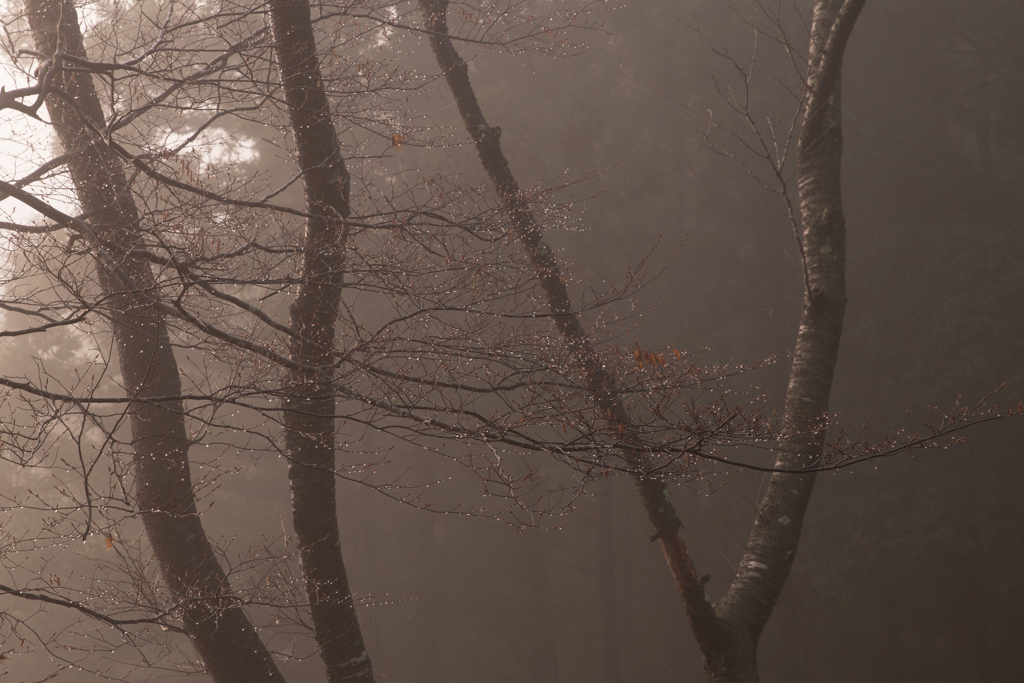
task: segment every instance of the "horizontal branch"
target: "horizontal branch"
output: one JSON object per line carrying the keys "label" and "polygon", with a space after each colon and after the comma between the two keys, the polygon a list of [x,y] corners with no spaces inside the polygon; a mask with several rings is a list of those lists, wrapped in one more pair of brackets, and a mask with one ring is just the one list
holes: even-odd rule
{"label": "horizontal branch", "polygon": [[181,606],[177,605],[170,610],[166,610],[154,617],[143,617],[131,619],[118,619],[92,609],[80,603],[51,596],[46,594],[22,590],[0,584],[0,594],[9,595],[23,599],[61,606],[77,611],[85,615],[114,627],[124,633],[124,626],[151,624],[158,625],[176,633],[188,635],[185,630],[167,622],[163,620]]}

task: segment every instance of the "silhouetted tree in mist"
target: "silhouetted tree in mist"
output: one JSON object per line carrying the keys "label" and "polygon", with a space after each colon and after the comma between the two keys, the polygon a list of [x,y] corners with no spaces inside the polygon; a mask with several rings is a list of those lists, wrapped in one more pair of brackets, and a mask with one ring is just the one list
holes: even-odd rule
{"label": "silhouetted tree in mist", "polygon": [[192,487],[180,376],[165,320],[166,310],[148,294],[157,287],[149,263],[136,252],[142,246],[137,209],[119,159],[95,139],[106,122],[90,73],[77,73],[62,61],[87,59],[75,5],[61,0],[29,1],[25,6],[37,51],[51,58],[42,65],[45,86],[38,89],[41,98],[51,89],[64,96],[49,95],[46,104],[63,148],[71,153],[66,162],[79,200],[93,228],[78,220],[70,220],[38,200],[32,205],[52,220],[78,228],[97,251],[96,266],[104,297],[108,298],[113,332],[125,384],[133,399],[128,409],[134,447],[135,501],[164,577],[177,603],[183,626],[212,675],[218,680],[281,681],[281,675],[234,596],[201,524]]}

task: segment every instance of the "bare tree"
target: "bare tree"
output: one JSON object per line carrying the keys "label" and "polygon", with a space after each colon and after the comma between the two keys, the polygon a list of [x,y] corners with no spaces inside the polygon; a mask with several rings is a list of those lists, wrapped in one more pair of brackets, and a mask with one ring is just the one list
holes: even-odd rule
{"label": "bare tree", "polygon": [[[209,672],[217,681],[281,679],[274,659],[302,658],[311,650],[266,648],[256,632],[311,634],[333,680],[372,677],[340,551],[334,488],[337,477],[355,479],[409,505],[426,506],[417,488],[373,480],[373,451],[350,463],[336,462],[342,443],[335,417],[444,455],[478,475],[497,510],[455,510],[533,524],[548,508],[569,509],[587,482],[613,469],[635,470],[612,456],[623,442],[620,428],[593,414],[567,358],[577,352],[551,340],[537,309],[533,267],[479,193],[433,177],[417,181],[398,196],[379,191],[364,168],[361,215],[353,216],[342,134],[358,153],[373,160],[417,144],[415,121],[380,104],[418,88],[362,54],[391,24],[362,6],[311,13],[307,3],[280,3],[258,8],[213,7],[100,8],[111,15],[84,36],[73,3],[28,4],[29,34],[8,41],[11,64],[28,84],[0,95],[5,110],[36,119],[44,102],[64,153],[41,160],[30,173],[0,186],[5,195],[42,214],[42,222],[5,221],[12,270],[2,306],[26,327],[4,335],[28,341],[57,330],[95,353],[95,360],[59,370],[52,361],[0,380],[10,391],[11,419],[4,422],[4,458],[22,469],[53,472],[61,483],[44,498],[12,496],[5,509],[26,517],[39,543],[67,547],[74,538],[87,540],[86,560],[104,571],[48,582],[12,558],[8,568],[17,578],[0,590],[29,604],[55,606],[116,631],[136,652],[121,663],[145,671],[155,652],[173,652],[176,633],[195,641],[201,663],[182,650],[166,667]],[[698,452],[716,443],[761,438],[771,424],[724,401],[713,385],[736,368],[699,368],[686,356],[619,348],[603,358],[634,380],[625,386],[657,409],[635,434],[655,444],[648,465],[670,476],[691,477]],[[235,555],[208,540],[200,521],[217,485],[243,458],[278,453],[288,459],[305,596],[295,593],[287,539]],[[293,145],[298,169],[286,179],[242,155],[226,164],[211,159],[209,134],[226,127],[279,131],[274,144]],[[66,664],[102,671],[88,658],[109,646],[105,636],[36,631],[32,616],[13,624]],[[572,466],[571,476],[543,481],[523,454],[544,453]],[[104,366],[107,322],[121,367],[120,376]],[[630,295],[636,282],[584,303],[585,309]],[[139,28],[131,40],[103,30],[120,22]],[[301,208],[286,193],[299,182],[306,188]],[[221,452],[214,458],[189,450],[198,444]],[[137,513],[145,525],[145,539],[132,534]],[[202,475],[191,475],[189,456],[199,459]],[[164,581],[151,572],[147,542]],[[338,112],[347,112],[344,131],[336,130]]]}
{"label": "bare tree", "polygon": [[[320,655],[331,680],[373,680],[342,555],[334,488],[339,479],[355,481],[409,506],[429,507],[421,488],[380,473],[391,446],[462,465],[480,481],[491,508],[454,507],[447,512],[498,517],[519,525],[537,524],[547,512],[569,510],[592,480],[616,474],[633,477],[712,669],[748,666],[757,635],[707,600],[668,494],[670,482],[692,481],[723,458],[721,447],[750,443],[778,447],[779,491],[763,510],[796,522],[755,542],[793,560],[801,518],[783,483],[810,481],[814,471],[931,442],[975,416],[961,412],[927,433],[869,443],[828,432],[828,359],[811,356],[821,335],[809,337],[797,397],[824,401],[777,421],[758,394],[727,400],[721,386],[745,367],[703,367],[685,352],[603,344],[604,330],[584,327],[588,313],[635,295],[644,271],[613,292],[573,299],[572,277],[545,242],[532,208],[547,191],[523,192],[500,151],[501,129],[487,125],[446,26],[446,1],[421,0],[426,27],[415,27],[409,7],[277,0],[258,6],[213,5],[102,6],[81,22],[71,1],[29,0],[29,30],[7,41],[11,64],[26,85],[0,93],[0,107],[29,121],[45,102],[62,154],[34,156],[32,172],[0,183],[0,192],[43,214],[43,220],[3,222],[10,270],[0,306],[23,327],[2,334],[27,346],[58,333],[98,358],[61,364],[48,357],[5,376],[4,459],[25,471],[47,471],[58,481],[45,495],[15,494],[2,507],[32,530],[5,546],[6,594],[28,604],[57,608],[112,632],[37,628],[38,614],[13,618],[15,633],[38,642],[64,663],[104,672],[91,656],[108,648],[144,675],[158,654],[175,653],[165,668],[208,672],[218,681],[282,679],[276,663]],[[856,10],[816,16],[815,43],[800,148],[806,252],[809,323],[841,325],[841,211],[837,170],[839,62]],[[499,198],[426,171],[432,146],[446,141],[404,103],[430,80],[378,56],[397,30],[428,36]],[[296,538],[270,538],[240,553],[207,538],[201,521],[232,471],[269,454],[288,460]],[[472,42],[512,49],[572,26],[584,13],[579,7],[543,25],[514,3],[495,11],[501,20],[473,22]],[[61,580],[30,569],[48,564],[43,549],[85,539],[82,565],[101,568]],[[416,177],[403,185],[389,159],[415,154]],[[750,594],[751,573],[736,611],[773,594]],[[180,633],[194,641],[202,663],[176,645]],[[567,466],[551,474],[536,471],[541,457]],[[104,366],[116,348],[121,376]],[[136,34],[104,29],[129,24]]]}
{"label": "bare tree", "polygon": [[[624,434],[625,458],[630,468],[636,471],[635,482],[654,532],[652,540],[659,540],[680,590],[696,601],[696,591],[703,592],[679,531],[682,525],[669,498],[667,483],[661,472],[645,463],[646,455],[642,442],[630,433],[633,422],[621,399],[621,391],[615,378],[598,355],[588,334],[584,329],[567,289],[567,284],[556,256],[544,240],[540,226],[534,218],[525,196],[514,177],[500,148],[501,129],[488,125],[479,106],[469,78],[468,66],[456,50],[448,33],[446,1],[421,0],[421,6],[432,49],[457,103],[467,130],[473,139],[484,167],[493,183],[516,234],[527,252],[544,291],[553,322],[571,350],[574,365],[578,365],[600,416],[614,429],[621,429]],[[654,476],[645,474],[645,470],[653,470]]]}
{"label": "bare tree", "polygon": [[[500,147],[501,128],[487,123],[470,81],[468,67],[455,48],[447,23],[448,0],[419,0],[432,49],[489,178],[543,288],[555,326],[571,351],[571,356],[600,415],[624,435],[619,451],[631,471],[653,531],[651,541],[659,540],[704,657],[708,681],[757,681],[757,644],[796,557],[803,520],[817,471],[925,444],[981,416],[972,410],[957,410],[937,427],[897,444],[890,439],[869,445],[836,437],[828,410],[845,309],[845,226],[840,183],[842,144],[839,84],[843,56],[864,0],[823,0],[814,3],[807,62],[783,32],[776,14],[762,6],[773,30],[801,71],[802,87],[789,138],[756,137],[754,144],[739,136],[736,141],[758,159],[771,161],[774,190],[786,198],[802,259],[804,302],[774,466],[760,468],[772,474],[759,506],[744,557],[725,597],[712,605],[681,534],[682,523],[670,499],[667,474],[650,465],[651,447],[632,433],[638,419],[626,408],[618,378],[601,360],[572,303],[558,260],[544,241],[541,226],[532,213],[528,196],[519,186]],[[787,151],[796,138],[796,184],[799,195],[798,208],[789,198]],[[720,90],[740,116],[757,132],[747,100],[731,98]],[[741,72],[749,88],[749,71],[732,61]]]}
{"label": "bare tree", "polygon": [[318,648],[331,682],[352,681],[373,682],[372,667],[363,641],[342,557],[336,506],[334,348],[346,249],[349,240],[350,180],[339,145],[319,63],[308,0],[273,0],[270,11],[276,52],[305,192],[305,208],[308,213],[301,278],[296,298],[291,305],[291,358],[295,363],[285,393],[284,421],[292,499],[293,520],[301,553],[303,574]]}
{"label": "bare tree", "polygon": [[[135,501],[161,571],[179,607],[183,626],[211,674],[219,681],[281,681],[282,676],[235,598],[197,514],[189,462],[180,376],[165,321],[165,305],[152,295],[156,285],[149,263],[139,255],[139,216],[119,160],[101,140],[106,120],[89,73],[75,73],[74,62],[87,60],[76,8],[70,1],[29,1],[25,5],[37,50],[49,58],[43,65],[47,87],[55,94],[43,92],[58,138],[70,157],[66,163],[80,203],[90,218],[89,226],[79,219],[70,224],[96,253],[96,266],[103,295],[110,299],[111,324],[126,389],[134,399],[128,408],[134,451]],[[37,201],[29,203],[50,219],[68,226],[68,218]],[[4,189],[17,196],[15,188]]]}
{"label": "bare tree", "polygon": [[[842,124],[839,86],[844,52],[865,0],[824,0],[815,2],[796,159],[796,182],[799,189],[800,231],[798,235],[804,278],[804,302],[786,397],[784,423],[793,435],[782,437],[774,473],[759,504],[744,556],[724,598],[709,612],[705,603],[686,602],[693,627],[704,654],[709,681],[757,681],[757,641],[785,584],[796,555],[805,514],[814,483],[814,472],[793,474],[783,470],[801,470],[819,461],[824,443],[812,426],[829,412],[829,399],[838,355],[846,302],[845,275],[845,219],[841,196]],[[704,611],[700,620],[691,616]]]}

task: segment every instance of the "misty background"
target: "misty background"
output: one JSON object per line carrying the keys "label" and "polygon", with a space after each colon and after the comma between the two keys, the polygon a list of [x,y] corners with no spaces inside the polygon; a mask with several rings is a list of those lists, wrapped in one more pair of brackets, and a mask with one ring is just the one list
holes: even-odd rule
{"label": "misty background", "polygon": [[[996,390],[1000,405],[1024,400],[1024,213],[1024,50],[1018,38],[1024,7],[1011,1],[894,0],[867,4],[843,62],[844,198],[847,217],[849,304],[832,404],[853,425],[867,420],[879,433],[924,419],[933,407],[976,402]],[[614,342],[704,351],[707,360],[749,363],[780,357],[748,378],[777,403],[782,400],[802,297],[798,252],[781,198],[764,190],[737,159],[714,153],[703,141],[708,112],[724,125],[734,125],[712,85],[735,77],[713,47],[748,57],[756,41],[744,18],[719,1],[643,2],[600,12],[605,31],[583,35],[586,50],[566,60],[463,49],[489,123],[503,127],[503,148],[522,186],[572,183],[556,196],[573,207],[569,220],[548,227],[548,239],[577,270],[577,289],[616,282],[642,261],[651,277],[636,297],[635,322]],[[608,479],[566,515],[521,531],[501,522],[414,510],[355,483],[338,484],[342,547],[376,676],[381,681],[600,682],[701,680],[702,665],[672,581],[629,481]],[[860,465],[818,478],[796,564],[759,646],[762,681],[1015,681],[1023,604],[1020,477],[1023,425],[1014,420],[973,428],[958,446]],[[737,470],[673,489],[687,541],[712,600],[721,596],[743,551],[765,474]],[[208,533],[242,552],[268,534],[288,532],[289,506],[284,462],[267,460],[225,478],[204,518]],[[783,105],[775,87],[793,74],[779,49],[757,43],[754,111],[764,117]],[[450,476],[444,465],[408,452],[394,454],[393,476],[424,484]],[[448,92],[436,84],[416,102],[438,127],[459,126]],[[466,180],[483,179],[471,145],[432,150]],[[424,491],[444,503],[479,496],[479,483],[459,477]],[[8,375],[28,357],[61,352],[4,340],[0,360]],[[436,73],[425,43],[409,39],[408,68]],[[290,680],[320,680],[315,657],[283,667]],[[21,660],[11,675],[26,682],[49,674],[48,662]],[[362,451],[388,447],[378,434],[355,432]],[[274,153],[257,149],[252,164]],[[388,163],[416,165],[408,156]]]}

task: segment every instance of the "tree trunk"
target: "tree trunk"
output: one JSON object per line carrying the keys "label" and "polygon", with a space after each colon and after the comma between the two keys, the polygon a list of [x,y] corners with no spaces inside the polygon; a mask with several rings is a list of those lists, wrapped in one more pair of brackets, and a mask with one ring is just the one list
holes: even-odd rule
{"label": "tree trunk", "polygon": [[[822,440],[813,434],[815,423],[827,414],[845,308],[845,224],[840,189],[842,143],[839,80],[844,50],[865,0],[815,0],[804,117],[798,144],[797,173],[803,231],[805,299],[786,401],[785,419],[790,437],[783,440],[776,463],[779,468],[797,469],[816,462],[821,454]],[[679,530],[681,526],[664,481],[638,477],[635,482],[642,501],[684,603],[692,629],[704,656],[708,680],[717,683],[752,683],[757,681],[757,642],[792,567],[814,481],[812,474],[774,473],[762,499],[740,568],[725,597],[713,607],[709,602]],[[449,85],[465,125],[514,229],[530,255],[557,327],[577,357],[598,409],[614,424],[629,425],[629,417],[617,394],[615,380],[606,373],[572,307],[557,261],[547,246],[500,149],[500,129],[487,125],[468,77],[468,69],[449,38],[446,20],[447,0],[419,0],[433,51]]]}
{"label": "tree trunk", "polygon": [[[432,50],[450,88],[467,130],[473,139],[478,154],[520,242],[524,245],[545,295],[555,326],[568,345],[581,369],[584,380],[597,408],[611,425],[626,428],[631,424],[613,377],[607,371],[574,309],[557,259],[543,238],[543,234],[522,194],[500,147],[501,129],[489,126],[482,113],[469,78],[467,65],[457,52],[449,36],[446,17],[448,0],[419,0]],[[716,638],[716,624],[712,607],[704,598],[704,591],[680,533],[682,525],[671,502],[667,484],[659,479],[637,476],[634,481],[649,520],[655,531],[652,540],[659,540],[678,590],[687,604],[695,606],[688,613],[692,624],[701,623],[700,629],[695,625],[694,632]]]}
{"label": "tree trunk", "polygon": [[331,683],[373,681],[372,668],[358,621],[341,552],[336,502],[335,445],[335,398],[333,363],[335,332],[344,275],[345,248],[348,239],[349,177],[341,154],[318,59],[308,0],[273,0],[270,4],[274,43],[304,184],[306,211],[316,217],[307,219],[301,282],[296,299],[291,306],[292,359],[315,370],[296,370],[286,379],[284,420],[294,523],[316,640]]}
{"label": "tree trunk", "polygon": [[[841,197],[842,134],[839,78],[844,48],[865,0],[820,0],[815,2],[804,117],[798,142],[797,175],[803,231],[802,253],[805,278],[804,302],[786,399],[784,423],[794,436],[783,439],[776,461],[777,468],[796,469],[817,463],[822,453],[822,438],[815,434],[815,425],[828,411],[846,304],[845,277],[845,220]],[[708,681],[722,682],[757,681],[757,642],[786,581],[796,555],[802,526],[815,478],[813,474],[774,473],[758,507],[754,524],[737,575],[715,610],[726,634],[726,646],[720,651],[704,651]]]}
{"label": "tree trunk", "polygon": [[[130,404],[130,423],[133,437],[136,504],[159,567],[176,600],[182,604],[179,614],[209,674],[219,683],[283,682],[283,678],[236,598],[207,538],[197,512],[188,459],[189,443],[184,422],[184,406],[180,400],[151,401],[141,400]],[[56,132],[64,150],[82,150],[67,162],[83,211],[90,214],[96,237],[82,235],[97,251],[96,263],[102,290],[110,296],[109,309],[124,385],[131,396],[141,399],[182,395],[179,373],[164,318],[155,301],[156,283],[149,264],[129,252],[141,243],[140,221],[120,160],[87,126],[81,115],[102,130],[105,118],[90,74],[58,68],[51,85],[67,94],[69,101],[52,94],[45,101]],[[26,0],[26,8],[37,51],[53,56],[59,50],[74,57],[86,58],[76,10],[71,0]]]}

